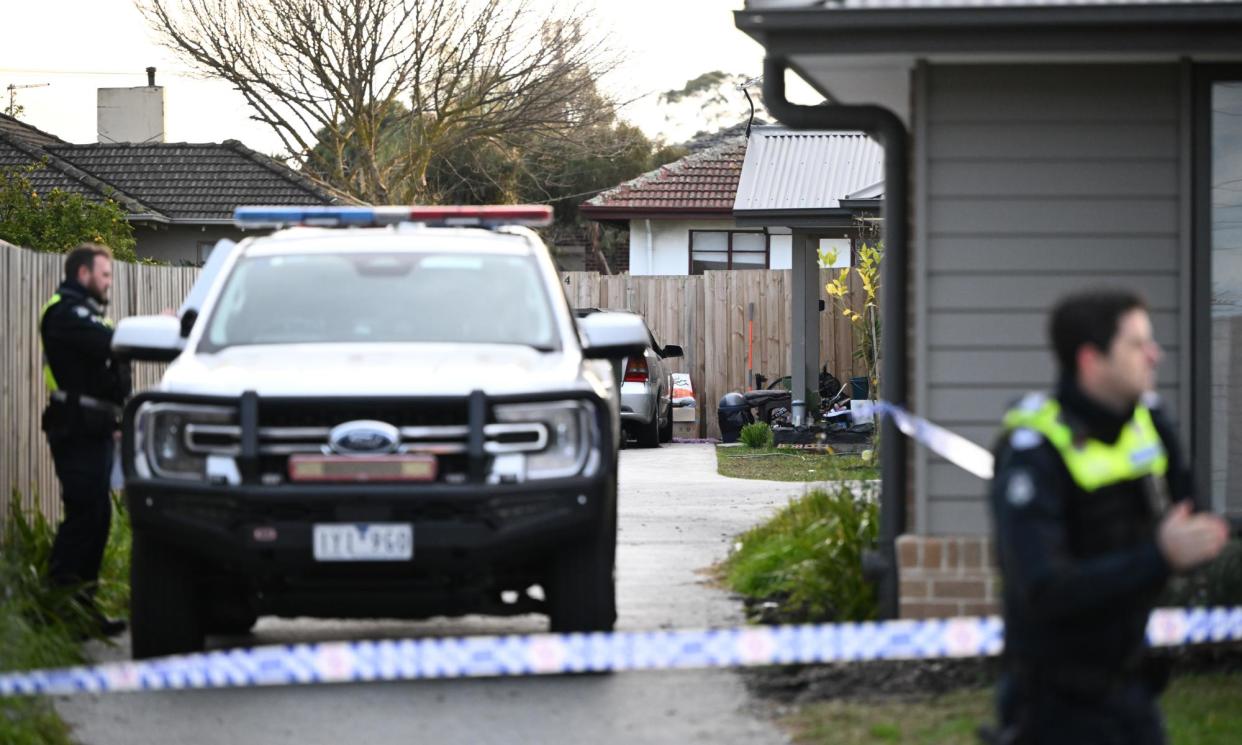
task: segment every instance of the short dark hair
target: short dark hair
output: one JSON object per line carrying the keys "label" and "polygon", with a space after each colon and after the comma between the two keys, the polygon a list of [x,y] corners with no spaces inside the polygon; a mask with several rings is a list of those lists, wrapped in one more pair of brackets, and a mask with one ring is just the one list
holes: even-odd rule
{"label": "short dark hair", "polygon": [[1062,375],[1077,374],[1077,351],[1084,345],[1091,345],[1104,353],[1108,352],[1118,331],[1121,317],[1133,310],[1147,310],[1146,301],[1139,295],[1131,291],[1119,289],[1098,289],[1071,294],[1061,299],[1052,311],[1049,327],[1050,337]]}
{"label": "short dark hair", "polygon": [[106,246],[94,243],[84,242],[68,252],[65,262],[65,278],[69,280],[76,279],[78,271],[81,267],[87,267],[93,270],[95,258],[99,256],[104,256],[111,260],[113,252]]}

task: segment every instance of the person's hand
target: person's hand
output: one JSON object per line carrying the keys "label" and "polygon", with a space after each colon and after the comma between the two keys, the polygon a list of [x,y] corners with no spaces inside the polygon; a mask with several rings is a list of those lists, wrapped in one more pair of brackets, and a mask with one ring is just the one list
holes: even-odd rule
{"label": "person's hand", "polygon": [[1228,539],[1229,533],[1227,524],[1220,516],[1209,513],[1191,513],[1191,503],[1187,500],[1178,503],[1165,515],[1159,526],[1157,540],[1159,549],[1171,566],[1178,571],[1184,571],[1214,559],[1221,551]]}
{"label": "person's hand", "polygon": [[166,307],[160,311],[160,315],[167,316],[176,317],[176,310],[170,307]]}

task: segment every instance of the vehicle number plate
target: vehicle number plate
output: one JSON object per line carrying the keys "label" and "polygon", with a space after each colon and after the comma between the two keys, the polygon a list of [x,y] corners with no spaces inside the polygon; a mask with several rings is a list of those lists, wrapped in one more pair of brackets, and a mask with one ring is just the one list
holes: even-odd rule
{"label": "vehicle number plate", "polygon": [[313,529],[313,550],[315,561],[395,561],[410,560],[413,555],[413,526],[407,523],[343,523],[339,524],[314,524]]}

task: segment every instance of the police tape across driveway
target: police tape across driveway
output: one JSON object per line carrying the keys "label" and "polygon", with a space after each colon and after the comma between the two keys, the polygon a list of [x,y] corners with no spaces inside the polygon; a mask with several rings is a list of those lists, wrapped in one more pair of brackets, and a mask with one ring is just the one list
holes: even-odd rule
{"label": "police tape across driveway", "polygon": [[[0,674],[0,695],[61,695],[190,689],[211,689],[458,678],[549,675],[594,672],[739,667],[879,660],[904,660],[995,656],[1003,647],[1003,623],[998,617],[959,618],[835,624],[637,632],[459,637],[285,645],[226,650],[142,661]],[[1146,633],[1152,647],[1242,641],[1242,607],[1158,610],[1152,613]]]}
{"label": "police tape across driveway", "polygon": [[[881,660],[907,660],[995,656],[1003,648],[1003,622],[996,616],[790,626],[766,626],[700,630],[460,637],[284,645],[226,650],[133,662],[0,674],[0,696],[122,692],[487,677],[804,664]],[[1242,641],[1242,607],[1224,608],[1159,608],[1150,615],[1147,631],[1148,644],[1159,647]],[[893,417],[902,432],[973,474],[986,478],[991,474],[991,454],[969,441],[889,403],[879,402],[874,411]]]}

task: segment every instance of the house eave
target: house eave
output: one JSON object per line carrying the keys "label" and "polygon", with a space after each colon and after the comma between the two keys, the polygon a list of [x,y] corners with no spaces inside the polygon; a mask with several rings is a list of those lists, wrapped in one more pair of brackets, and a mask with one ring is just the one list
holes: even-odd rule
{"label": "house eave", "polygon": [[185,225],[192,226],[196,225],[217,227],[220,226],[235,226],[235,221],[231,218],[174,218],[169,221],[174,225]]}
{"label": "house eave", "polygon": [[945,54],[997,54],[1038,58],[1059,53],[1105,54],[1238,55],[1237,37],[1242,30],[1242,5],[1196,4],[1166,5],[1092,5],[1017,7],[956,7],[897,9],[735,10],[735,25],[763,45],[769,55],[831,54],[835,56],[894,53],[918,56]]}
{"label": "house eave", "polygon": [[584,206],[580,208],[580,213],[592,220],[614,222],[635,219],[666,220],[680,220],[703,219],[713,220],[730,219],[733,215],[732,207],[712,208],[649,208],[594,206]]}
{"label": "house eave", "polygon": [[197,226],[206,227],[236,227],[235,221],[231,218],[179,218],[145,214],[137,215],[131,214],[126,216],[130,222],[147,223],[152,223],[166,226],[191,227]]}
{"label": "house eave", "polygon": [[849,228],[856,227],[856,210],[841,208],[818,208],[809,210],[803,209],[735,210],[732,215],[739,226],[752,227],[780,226],[794,228]]}
{"label": "house eave", "polygon": [[140,224],[145,223],[164,225],[168,224],[172,222],[169,218],[163,215],[150,213],[127,213],[126,218],[127,222]]}

